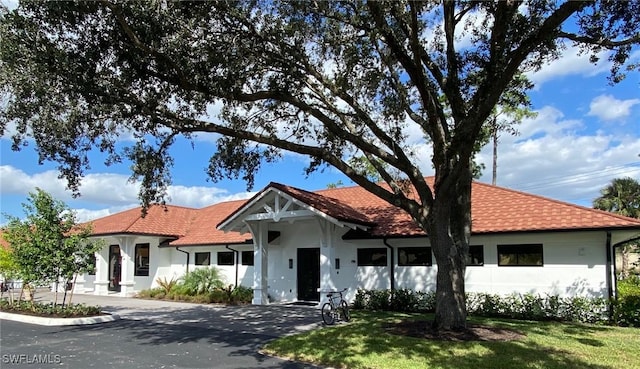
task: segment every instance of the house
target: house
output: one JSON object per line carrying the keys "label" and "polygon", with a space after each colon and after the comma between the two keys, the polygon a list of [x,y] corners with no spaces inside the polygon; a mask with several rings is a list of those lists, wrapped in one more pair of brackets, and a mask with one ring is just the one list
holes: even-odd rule
{"label": "house", "polygon": [[[347,299],[353,299],[358,288],[373,289],[407,288],[426,291],[435,289],[437,265],[424,232],[403,212],[360,187],[333,188],[312,192],[272,182],[249,200],[225,202],[200,209],[171,206],[152,206],[143,219],[139,207],[93,221],[93,237],[104,239],[106,247],[96,254],[96,274],[80,276],[74,288],[79,293],[134,295],[136,291],[158,286],[157,280],[176,278],[195,268],[212,265],[220,269],[229,284],[249,286],[254,289],[253,304],[265,304],[270,302],[321,301],[320,291],[348,287]],[[491,185],[475,182],[472,186],[472,237],[466,279],[466,291],[505,294],[516,292],[573,296],[608,297],[615,292],[615,264],[611,261],[617,245],[640,237],[640,220],[625,217]]]}

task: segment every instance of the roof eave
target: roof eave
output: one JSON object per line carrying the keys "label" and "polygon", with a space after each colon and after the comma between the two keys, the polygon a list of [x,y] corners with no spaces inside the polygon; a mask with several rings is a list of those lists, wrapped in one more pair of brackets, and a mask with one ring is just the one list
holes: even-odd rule
{"label": "roof eave", "polygon": [[236,241],[232,242],[226,242],[192,243],[186,243],[184,244],[180,243],[176,244],[172,242],[166,245],[160,246],[158,247],[165,248],[188,247],[192,247],[215,246],[221,246],[244,245],[250,245],[254,242],[250,239],[240,242]]}
{"label": "roof eave", "polygon": [[133,236],[160,237],[179,239],[182,235],[168,234],[151,233],[137,232],[125,232],[120,231],[116,232],[93,233],[90,237],[101,237],[124,236]]}

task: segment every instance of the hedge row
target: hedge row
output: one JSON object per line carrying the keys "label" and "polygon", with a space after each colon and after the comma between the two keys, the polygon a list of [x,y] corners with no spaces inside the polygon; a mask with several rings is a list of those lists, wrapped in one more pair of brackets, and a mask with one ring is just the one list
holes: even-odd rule
{"label": "hedge row", "polygon": [[[608,300],[601,298],[569,297],[562,297],[551,295],[544,296],[529,294],[512,294],[504,296],[485,293],[466,293],[467,314],[471,315],[531,320],[551,320],[587,323],[610,323],[608,311]],[[359,289],[357,293],[353,304],[355,309],[377,310],[407,312],[433,312],[435,308],[435,292],[424,292],[405,289],[395,290],[365,290]],[[640,296],[624,296],[613,302],[614,311],[611,323],[626,326],[640,326]]]}
{"label": "hedge row", "polygon": [[191,295],[183,293],[180,289],[172,290],[168,292],[161,287],[154,288],[141,291],[137,294],[137,297],[144,298],[200,303],[240,304],[249,304],[253,296],[253,290],[247,287],[241,286],[236,287],[230,286],[226,288],[215,288],[209,291]]}

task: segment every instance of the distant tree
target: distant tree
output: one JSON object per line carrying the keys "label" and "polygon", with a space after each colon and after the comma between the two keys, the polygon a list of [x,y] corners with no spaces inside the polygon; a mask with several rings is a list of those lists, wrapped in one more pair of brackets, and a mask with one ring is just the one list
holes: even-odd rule
{"label": "distant tree", "polygon": [[612,179],[610,184],[600,190],[600,196],[593,201],[593,207],[597,209],[603,210],[625,216],[640,219],[640,182],[630,177]]}
{"label": "distant tree", "polygon": [[[0,291],[0,298],[4,293],[8,291],[10,303],[13,303],[13,288],[9,289],[8,282],[16,279],[20,279],[19,272],[19,267],[17,263],[14,255],[10,246],[4,247],[0,244],[0,275],[2,278],[0,282],[2,282],[3,287]],[[4,237],[2,233],[0,233],[0,237]]]}
{"label": "distant tree", "polygon": [[[629,217],[640,219],[640,182],[630,177],[613,179],[609,184],[600,190],[601,196],[595,199],[592,204],[594,208],[618,214]],[[627,276],[630,270],[630,254],[639,252],[640,245],[636,242],[630,242],[621,246],[622,266],[621,276]]]}
{"label": "distant tree", "polygon": [[[487,121],[486,129],[492,143],[492,184],[497,185],[498,149],[500,134],[504,132],[515,136],[519,134],[517,127],[525,118],[535,118],[538,114],[531,110],[531,104],[528,96],[512,96],[514,90],[503,93],[503,100],[494,109]],[[524,85],[526,90],[531,87],[530,82],[522,75],[514,77],[514,80]]]}
{"label": "distant tree", "polygon": [[[205,132],[218,134],[217,149],[211,157],[208,173],[212,179],[243,178],[250,188],[262,162],[276,160],[283,149],[310,157],[309,172],[331,164],[355,183],[405,212],[428,234],[438,267],[434,326],[439,329],[465,329],[466,320],[464,275],[471,228],[470,208],[473,155],[482,139],[491,114],[508,92],[517,97],[526,97],[528,87],[516,78],[562,56],[562,49],[572,42],[596,61],[601,51],[608,49],[614,83],[624,76],[633,46],[639,44],[640,1],[262,1],[256,0],[189,2],[106,1],[20,2],[17,9],[0,14],[0,92],[6,93],[0,117],[2,133],[10,122],[15,127],[14,148],[18,149],[33,136],[41,159],[57,161],[70,188],[77,191],[80,178],[88,164],[87,153],[96,146],[107,154],[109,164],[127,158],[133,161],[133,178],[141,180],[141,200],[144,206],[164,200],[173,163],[169,149],[177,137]],[[353,157],[365,156],[385,183],[371,181],[365,172],[348,161]],[[413,149],[415,135],[428,137],[432,150],[428,158],[419,157]],[[117,142],[121,132],[131,133],[137,143],[121,152]],[[428,185],[420,165],[430,159],[435,172],[433,187]],[[207,115],[214,110],[221,110],[218,118]]]}
{"label": "distant tree", "polygon": [[23,278],[23,286],[55,283],[56,297],[57,301],[58,283],[69,283],[76,274],[81,274],[92,270],[95,258],[95,252],[102,248],[101,243],[90,241],[91,227],[78,225],[75,219],[75,215],[62,201],[56,200],[49,194],[37,188],[36,193],[30,193],[28,203],[22,205],[26,215],[24,219],[8,216],[9,221],[4,231],[4,237],[10,246],[14,261],[17,266],[19,276]]}

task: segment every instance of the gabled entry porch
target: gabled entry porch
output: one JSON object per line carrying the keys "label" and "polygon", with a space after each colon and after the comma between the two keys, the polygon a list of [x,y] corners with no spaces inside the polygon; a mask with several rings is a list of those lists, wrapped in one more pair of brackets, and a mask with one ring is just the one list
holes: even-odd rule
{"label": "gabled entry porch", "polygon": [[[334,276],[336,271],[335,240],[338,234],[344,233],[345,229],[368,229],[371,225],[365,218],[350,208],[338,203],[332,203],[331,199],[312,193],[272,183],[218,225],[218,229],[251,234],[254,248],[253,304],[266,304],[270,302],[307,301],[321,302],[322,295],[318,291],[335,289]],[[279,234],[277,238],[270,238],[269,235]]]}

